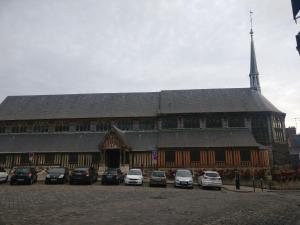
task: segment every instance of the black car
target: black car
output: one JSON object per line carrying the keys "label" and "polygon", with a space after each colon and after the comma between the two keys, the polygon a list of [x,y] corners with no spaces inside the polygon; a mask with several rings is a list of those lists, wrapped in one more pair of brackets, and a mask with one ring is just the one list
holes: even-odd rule
{"label": "black car", "polygon": [[108,168],[104,173],[102,176],[101,183],[104,184],[119,184],[123,182],[124,182],[124,175],[120,169],[118,168]]}
{"label": "black car", "polygon": [[11,185],[21,183],[28,184],[32,184],[36,182],[37,182],[37,172],[35,168],[33,167],[18,167],[20,168],[16,168],[11,177],[10,183]]}
{"label": "black car", "polygon": [[75,184],[75,183],[79,184],[84,183],[88,184],[92,184],[92,183],[97,181],[97,176],[98,176],[94,168],[92,167],[76,167],[72,172],[69,180],[70,184]]}
{"label": "black car", "polygon": [[60,184],[64,184],[64,183],[69,181],[69,170],[67,168],[63,167],[59,167],[55,168],[52,168],[47,171],[48,174],[47,175],[45,179],[45,184],[49,184],[53,183]]}

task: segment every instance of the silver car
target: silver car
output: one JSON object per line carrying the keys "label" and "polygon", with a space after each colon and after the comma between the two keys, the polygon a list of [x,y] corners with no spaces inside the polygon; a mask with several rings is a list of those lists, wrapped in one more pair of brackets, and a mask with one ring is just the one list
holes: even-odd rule
{"label": "silver car", "polygon": [[202,188],[209,187],[214,187],[219,189],[220,191],[222,187],[222,180],[218,172],[214,171],[204,171],[204,173],[200,176],[198,178],[198,182],[199,186],[202,186]]}
{"label": "silver car", "polygon": [[0,168],[0,183],[4,183],[7,182],[8,178],[8,173],[2,168]]}
{"label": "silver car", "polygon": [[191,171],[186,169],[180,169],[178,170],[177,171],[175,177],[174,187],[184,187],[193,188],[193,177]]}

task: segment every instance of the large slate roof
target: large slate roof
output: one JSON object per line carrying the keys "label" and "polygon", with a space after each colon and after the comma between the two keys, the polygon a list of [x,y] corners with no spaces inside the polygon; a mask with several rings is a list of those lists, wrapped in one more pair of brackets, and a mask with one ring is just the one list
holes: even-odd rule
{"label": "large slate roof", "polygon": [[182,113],[196,113],[239,112],[266,112],[264,111],[280,112],[277,108],[262,95],[258,92],[254,90],[247,88],[234,88],[232,89],[204,89],[188,90],[166,91],[161,91],[160,113],[164,114],[168,114],[173,113],[173,114]]}
{"label": "large slate roof", "polygon": [[224,129],[205,129],[193,130],[169,131],[160,133],[159,138],[158,144],[159,148],[168,148],[177,147],[182,148],[189,147],[193,148],[194,147],[259,147],[259,145],[254,138],[249,129],[245,128],[226,128]]}
{"label": "large slate roof", "polygon": [[227,112],[277,112],[282,113],[260,93],[249,88],[238,88],[234,89],[207,89],[181,90],[154,92],[136,93],[121,93],[99,94],[82,94],[60,95],[15,96],[9,96],[4,100],[0,106],[0,120],[24,120],[47,119],[93,118],[118,117],[152,117],[158,114],[198,113]]}
{"label": "large slate roof", "polygon": [[[170,131],[166,130],[158,131],[122,131],[122,136],[132,151],[151,151],[157,149],[166,148],[177,149],[175,148],[214,147],[257,147],[259,146],[250,132],[247,128],[227,128],[225,129],[212,129],[178,130]],[[98,152],[105,133],[91,132],[87,132],[85,133],[63,133],[41,134],[35,134],[31,133],[25,134],[0,134],[0,153],[54,152]]]}
{"label": "large slate roof", "polygon": [[158,98],[159,93],[149,92],[147,93],[123,93],[101,94],[82,94],[60,95],[20,96],[8,96],[0,106],[0,120],[26,120],[43,119],[86,118],[118,117],[152,117],[156,115],[158,106],[159,96]]}
{"label": "large slate roof", "polygon": [[64,133],[42,134],[31,134],[16,134],[12,135],[10,134],[0,135],[0,153],[17,153],[40,152],[99,152],[99,140],[102,140],[104,133]]}

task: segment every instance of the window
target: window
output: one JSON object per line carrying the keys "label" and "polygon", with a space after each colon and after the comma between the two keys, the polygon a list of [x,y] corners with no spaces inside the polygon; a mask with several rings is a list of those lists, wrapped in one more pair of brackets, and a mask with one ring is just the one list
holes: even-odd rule
{"label": "window", "polygon": [[99,122],[101,123],[97,123],[96,127],[96,131],[107,131],[111,129],[111,124],[108,122]]}
{"label": "window", "polygon": [[206,121],[206,127],[209,128],[221,128],[222,126],[222,122],[221,118],[208,118]]}
{"label": "window", "polygon": [[34,125],[33,130],[33,132],[39,132],[43,133],[44,132],[48,132],[48,126],[44,125]]}
{"label": "window", "polygon": [[76,153],[70,153],[69,156],[69,163],[72,164],[77,164],[78,162],[78,154]]}
{"label": "window", "polygon": [[19,127],[17,125],[16,127],[12,127],[11,132],[14,133],[19,133]]}
{"label": "window", "polygon": [[250,155],[251,155],[249,150],[242,150],[240,151],[241,161],[250,161],[251,159]]}
{"label": "window", "polygon": [[228,121],[228,126],[231,127],[245,127],[245,123],[244,118],[240,117],[235,117],[233,118],[229,118]]}
{"label": "window", "polygon": [[125,152],[125,163],[128,164],[129,164],[129,152]]}
{"label": "window", "polygon": [[258,116],[253,118],[252,117],[251,124],[252,128],[252,132],[257,142],[264,145],[269,145],[270,143],[270,139],[268,130],[268,126],[267,119],[266,117]]}
{"label": "window", "polygon": [[24,133],[27,132],[27,127],[25,126],[21,126],[19,129],[20,133]]}
{"label": "window", "polygon": [[14,126],[13,128],[12,126],[11,132],[14,133],[25,133],[27,131],[27,127],[25,126]]}
{"label": "window", "polygon": [[148,119],[150,120],[143,120],[139,121],[139,129],[142,130],[154,130],[155,126],[155,122],[156,121],[152,120]]}
{"label": "window", "polygon": [[69,125],[67,124],[59,124],[55,126],[55,132],[65,132],[69,131]]}
{"label": "window", "polygon": [[177,118],[163,118],[162,121],[162,129],[173,129],[177,128]]}
{"label": "window", "polygon": [[76,127],[76,131],[89,131],[90,129],[90,124],[88,123],[80,123],[82,124],[78,124]]}
{"label": "window", "polygon": [[6,162],[6,155],[2,154],[0,156],[0,163],[3,164]]}
{"label": "window", "polygon": [[92,163],[94,164],[98,164],[100,161],[100,153],[94,153],[92,156]]}
{"label": "window", "polygon": [[6,129],[5,127],[0,127],[0,133],[5,133]]}
{"label": "window", "polygon": [[53,154],[46,154],[45,157],[45,163],[48,164],[53,164],[54,163],[55,155]]}
{"label": "window", "polygon": [[166,151],[165,154],[165,161],[168,162],[175,162],[175,151]]}
{"label": "window", "polygon": [[200,151],[198,150],[192,150],[191,152],[190,150],[190,154],[191,160],[192,162],[196,162],[200,161]]}
{"label": "window", "polygon": [[222,161],[221,162],[225,161],[225,151],[223,150],[219,150],[215,151],[215,161],[220,161],[218,162]]}
{"label": "window", "polygon": [[183,120],[183,124],[184,128],[200,128],[200,120],[197,118],[184,118]]}
{"label": "window", "polygon": [[25,164],[30,162],[29,159],[29,155],[27,154],[23,154],[22,153],[21,158],[20,160],[21,164]]}
{"label": "window", "polygon": [[133,130],[133,123],[132,121],[124,120],[122,121],[118,121],[117,123],[117,127],[122,130]]}

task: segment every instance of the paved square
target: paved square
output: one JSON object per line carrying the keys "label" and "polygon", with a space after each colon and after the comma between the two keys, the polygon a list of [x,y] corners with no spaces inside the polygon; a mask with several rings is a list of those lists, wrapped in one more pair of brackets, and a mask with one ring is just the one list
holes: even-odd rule
{"label": "paved square", "polygon": [[23,185],[11,186],[7,184],[0,185],[0,225],[26,224],[77,225],[87,224],[92,225],[141,225],[145,224],[158,225],[208,224],[213,225],[225,224],[232,225],[254,224],[271,225],[300,225],[300,192],[275,192],[253,193],[239,193],[227,191],[202,190],[196,187],[192,190],[184,189],[176,189],[172,187],[164,188],[135,187],[122,185],[118,186],[103,186],[98,183],[91,185],[53,185],[35,184],[31,186]]}

